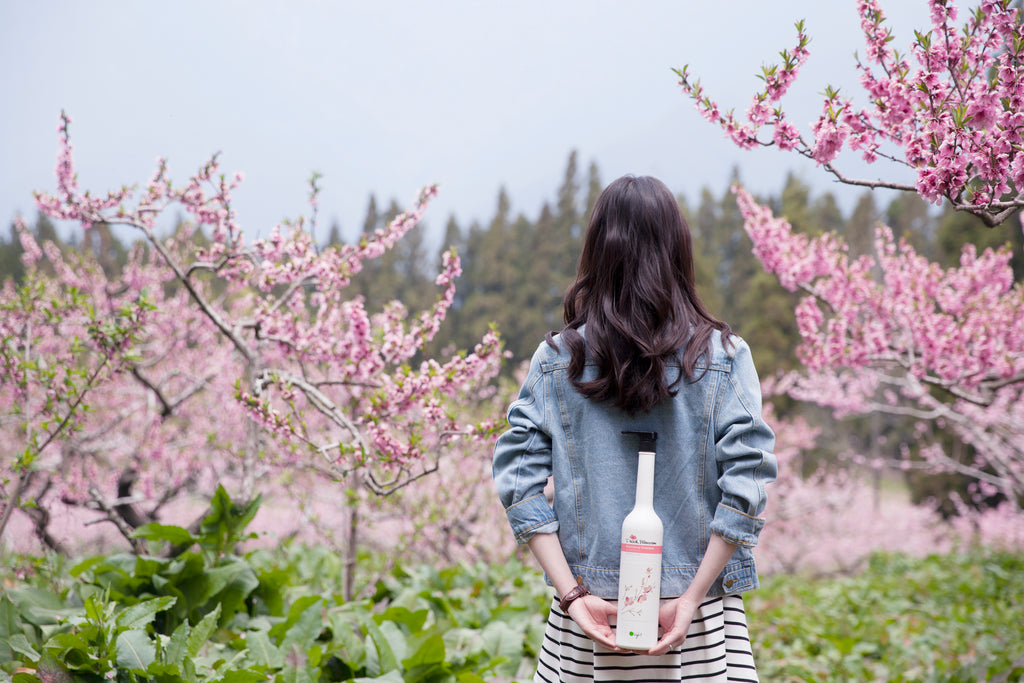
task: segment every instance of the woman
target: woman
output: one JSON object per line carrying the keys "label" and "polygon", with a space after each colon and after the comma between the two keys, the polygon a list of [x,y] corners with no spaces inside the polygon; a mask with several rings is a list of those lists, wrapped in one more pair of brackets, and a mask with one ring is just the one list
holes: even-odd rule
{"label": "woman", "polygon": [[[764,521],[765,485],[775,478],[774,435],[761,418],[760,387],[747,344],[706,311],[695,290],[691,234],[670,191],[655,178],[626,176],[611,183],[597,199],[579,260],[577,278],[564,297],[564,330],[547,338],[534,355],[526,382],[508,412],[509,429],[496,442],[493,476],[517,542],[527,543],[556,591],[535,681],[642,680],[757,681],[740,594],[759,585],[751,551]],[[621,524],[634,503],[636,476],[636,440],[622,435],[623,430],[658,432],[654,504],[664,528],[659,641],[647,654],[617,650],[614,638]],[[553,505],[543,491],[550,476],[553,483]]]}

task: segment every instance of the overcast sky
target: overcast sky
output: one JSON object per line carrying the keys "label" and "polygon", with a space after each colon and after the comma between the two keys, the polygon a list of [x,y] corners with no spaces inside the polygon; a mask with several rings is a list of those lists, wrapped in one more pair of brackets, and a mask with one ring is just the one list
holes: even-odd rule
{"label": "overcast sky", "polygon": [[[167,157],[173,179],[184,180],[213,152],[221,151],[224,171],[244,171],[246,180],[234,199],[247,234],[264,236],[276,222],[306,212],[306,184],[313,170],[322,174],[321,224],[337,220],[348,238],[360,227],[370,193],[408,205],[420,187],[437,181],[442,191],[425,218],[436,234],[453,213],[462,225],[491,218],[500,186],[506,186],[515,210],[533,218],[559,185],[570,149],[578,150],[582,171],[595,160],[605,183],[624,173],[653,174],[694,200],[704,185],[720,194],[737,165],[746,185],[758,192],[778,192],[788,171],[794,171],[819,191],[834,189],[848,211],[857,193],[837,187],[809,161],[773,150],[741,152],[697,114],[670,69],[687,64],[721,106],[744,111],[760,83],[755,74],[795,41],[794,21],[804,18],[812,39],[810,61],[784,105],[806,132],[819,107],[826,83],[858,92],[852,53],[863,50],[854,0],[774,0],[609,2],[588,0],[469,0],[426,2],[258,1],[250,0],[58,2],[0,2],[0,221],[7,223],[17,212],[34,218],[33,189],[52,189],[59,112],[70,113],[80,185],[97,192],[150,177],[157,157]],[[883,0],[899,47],[904,48],[928,19],[925,0]]]}

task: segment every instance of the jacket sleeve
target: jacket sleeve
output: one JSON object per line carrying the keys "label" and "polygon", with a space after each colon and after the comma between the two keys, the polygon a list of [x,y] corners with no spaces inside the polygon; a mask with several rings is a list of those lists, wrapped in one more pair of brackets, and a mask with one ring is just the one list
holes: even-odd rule
{"label": "jacket sleeve", "polygon": [[748,346],[739,337],[733,337],[732,368],[724,384],[716,420],[716,455],[719,477],[718,482],[722,496],[711,524],[711,531],[735,544],[748,547],[754,547],[765,521],[762,517],[766,503],[765,486],[776,478],[777,462],[774,452],[774,433],[763,420],[760,385]]}
{"label": "jacket sleeve", "polygon": [[492,472],[498,494],[517,542],[526,543],[534,534],[558,531],[558,521],[544,494],[544,488],[551,474],[551,438],[546,419],[545,383],[539,357],[541,352],[540,348],[533,358],[528,376],[517,398],[510,406],[507,416],[509,427],[498,439],[494,451]]}

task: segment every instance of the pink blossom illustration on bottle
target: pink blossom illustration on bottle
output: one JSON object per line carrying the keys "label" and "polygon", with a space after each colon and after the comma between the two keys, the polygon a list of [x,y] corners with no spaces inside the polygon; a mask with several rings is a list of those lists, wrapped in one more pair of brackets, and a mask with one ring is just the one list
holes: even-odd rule
{"label": "pink blossom illustration on bottle", "polygon": [[644,604],[647,600],[654,587],[654,582],[653,567],[647,567],[638,587],[628,583],[624,588],[621,609],[621,614],[639,617],[642,613]]}

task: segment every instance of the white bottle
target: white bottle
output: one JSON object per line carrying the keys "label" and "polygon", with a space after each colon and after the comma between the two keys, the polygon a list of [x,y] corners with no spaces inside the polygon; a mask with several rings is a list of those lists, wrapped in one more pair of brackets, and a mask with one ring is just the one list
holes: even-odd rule
{"label": "white bottle", "polygon": [[662,553],[663,525],[653,506],[653,492],[656,432],[622,432],[640,437],[635,506],[623,522],[621,547],[616,642],[621,649],[648,650],[656,644],[658,637],[658,620]]}

